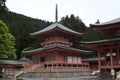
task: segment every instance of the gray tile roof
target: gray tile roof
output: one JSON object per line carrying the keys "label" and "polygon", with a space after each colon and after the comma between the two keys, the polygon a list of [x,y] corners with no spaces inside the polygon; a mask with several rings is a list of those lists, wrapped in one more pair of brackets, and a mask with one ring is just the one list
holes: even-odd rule
{"label": "gray tile roof", "polygon": [[91,53],[93,51],[89,51],[77,49],[72,47],[68,47],[59,45],[53,45],[45,47],[44,47],[32,50],[26,51],[21,52],[24,53],[30,53],[31,54],[44,51],[51,49],[59,48],[62,49],[72,51],[74,51],[86,53]]}
{"label": "gray tile roof", "polygon": [[89,24],[92,26],[100,26],[112,24],[116,23],[120,23],[120,17],[115,19],[114,19],[106,22],[94,24]]}
{"label": "gray tile roof", "polygon": [[31,60],[25,57],[23,57],[18,60],[27,61],[31,61]]}
{"label": "gray tile roof", "polygon": [[79,43],[86,44],[94,44],[99,43],[112,42],[120,42],[120,38],[116,38],[114,39],[108,39],[95,41],[83,41],[82,43],[82,41]]}
{"label": "gray tile roof", "polygon": [[18,65],[22,66],[28,61],[16,60],[0,60],[0,64],[5,65],[10,65],[8,64],[14,65]]}
{"label": "gray tile roof", "polygon": [[56,22],[57,23],[54,23],[47,27],[37,32],[31,33],[29,34],[31,35],[35,35],[49,31],[55,28],[58,28],[71,33],[78,34],[82,34],[84,33],[80,33],[70,29]]}
{"label": "gray tile roof", "polygon": [[[98,61],[98,57],[95,57],[91,58],[85,58],[81,60],[83,61]],[[101,57],[101,60],[104,60],[104,57]]]}

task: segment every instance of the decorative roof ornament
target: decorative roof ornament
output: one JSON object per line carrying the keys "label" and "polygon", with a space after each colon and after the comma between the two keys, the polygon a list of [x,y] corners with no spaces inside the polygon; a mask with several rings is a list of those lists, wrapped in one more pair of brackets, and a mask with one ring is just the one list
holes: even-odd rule
{"label": "decorative roof ornament", "polygon": [[103,26],[107,25],[120,23],[120,17],[117,18],[106,22],[105,22],[97,24],[90,24],[90,26],[94,26],[95,27],[99,26]]}
{"label": "decorative roof ornament", "polygon": [[96,23],[97,24],[99,24],[100,23],[99,18]]}
{"label": "decorative roof ornament", "polygon": [[55,18],[55,22],[58,22],[58,10],[57,5],[56,3],[56,7]]}

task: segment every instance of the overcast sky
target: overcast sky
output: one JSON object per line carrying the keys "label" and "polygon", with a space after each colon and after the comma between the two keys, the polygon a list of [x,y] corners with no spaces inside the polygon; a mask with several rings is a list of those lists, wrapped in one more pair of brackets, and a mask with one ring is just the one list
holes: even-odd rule
{"label": "overcast sky", "polygon": [[69,15],[74,14],[75,16],[79,16],[86,25],[89,26],[89,24],[94,23],[98,20],[99,18],[100,22],[104,22],[120,17],[120,0],[7,0],[6,4],[10,11],[12,11],[20,14],[24,14],[26,16],[33,17],[31,18],[36,18],[48,21],[53,21],[54,23],[55,19],[55,5],[58,4],[58,19],[60,20],[61,18],[67,16],[65,15]]}

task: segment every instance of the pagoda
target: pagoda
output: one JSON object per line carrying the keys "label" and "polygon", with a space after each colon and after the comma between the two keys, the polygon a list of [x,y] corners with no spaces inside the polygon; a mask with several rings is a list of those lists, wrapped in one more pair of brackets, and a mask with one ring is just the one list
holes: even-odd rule
{"label": "pagoda", "polygon": [[82,55],[86,55],[92,52],[90,51],[82,50],[75,48],[72,47],[73,43],[69,41],[73,38],[81,37],[84,33],[80,33],[70,29],[64,26],[57,21],[57,6],[56,8],[56,21],[54,23],[47,27],[39,31],[32,33],[30,33],[30,35],[39,39],[41,39],[44,41],[39,44],[43,47],[36,49],[27,51],[23,51],[22,53],[28,56],[32,57],[32,62],[33,60],[34,64],[31,68],[27,70],[28,73],[26,74],[34,74],[34,77],[36,77],[36,75],[39,75],[39,77],[73,77],[88,76],[90,72],[89,63],[87,62],[82,62]]}

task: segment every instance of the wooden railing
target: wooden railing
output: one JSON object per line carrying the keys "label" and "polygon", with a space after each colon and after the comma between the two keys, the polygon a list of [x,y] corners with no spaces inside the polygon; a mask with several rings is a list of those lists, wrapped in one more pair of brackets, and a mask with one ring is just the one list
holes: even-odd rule
{"label": "wooden railing", "polygon": [[46,41],[40,44],[43,46],[53,44],[57,43],[55,44],[60,44],[72,46],[73,44],[70,42],[62,40],[49,40],[51,41]]}
{"label": "wooden railing", "polygon": [[83,62],[79,63],[69,62],[57,61],[52,61],[48,62],[42,62],[42,64],[69,64],[73,65],[71,64],[80,65],[89,65],[89,63],[87,62]]}
{"label": "wooden railing", "polygon": [[22,71],[26,70],[26,69],[34,64],[34,62],[29,62],[25,64],[23,68],[22,68],[18,71]]}
{"label": "wooden railing", "polygon": [[14,77],[15,77],[27,71],[28,68],[29,70],[29,66],[30,67],[35,63],[33,62],[29,62],[25,64],[24,63],[24,67],[20,69],[16,69],[14,73]]}
{"label": "wooden railing", "polygon": [[[36,64],[33,66],[32,67],[28,72],[39,72],[37,71],[41,72],[45,72],[43,71],[48,72],[54,71],[52,72],[58,71],[62,71],[62,72],[66,71],[64,72],[69,71],[85,71],[83,70],[88,71],[89,69],[89,63],[88,62],[84,62],[80,64],[75,63],[61,62],[55,61],[51,61],[53,62],[44,62],[37,64]],[[50,67],[48,66],[44,69],[44,67],[42,66],[46,65],[58,65],[56,64],[66,65],[66,66],[62,66],[58,67],[58,66],[53,67],[53,66]],[[67,65],[68,65],[72,65],[69,67]],[[75,65],[76,65],[76,67],[72,66]],[[40,67],[41,67],[41,68],[40,69]]]}
{"label": "wooden railing", "polygon": [[[98,69],[98,65],[93,65],[95,66],[90,66],[91,71],[99,70]],[[102,64],[101,69],[111,69],[111,65],[103,65]],[[118,65],[113,65],[113,67],[114,69],[119,68],[120,68],[120,67],[119,63]]]}
{"label": "wooden railing", "polygon": [[[101,66],[102,69],[110,69],[111,67],[111,65],[107,65],[105,66]],[[113,65],[113,68],[120,68],[120,65]]]}

